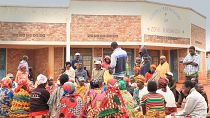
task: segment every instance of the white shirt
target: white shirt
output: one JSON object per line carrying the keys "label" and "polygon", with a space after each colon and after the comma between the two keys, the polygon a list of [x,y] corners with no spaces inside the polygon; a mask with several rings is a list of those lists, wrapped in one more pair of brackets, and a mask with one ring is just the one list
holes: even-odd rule
{"label": "white shirt", "polygon": [[185,69],[184,70],[186,75],[190,75],[195,73],[199,71],[200,59],[199,55],[197,54],[196,54],[192,56],[189,54],[184,58],[183,63],[185,63],[191,61],[192,61],[197,64],[199,64],[197,66],[189,65],[185,65]]}
{"label": "white shirt", "polygon": [[167,87],[166,90],[167,88],[166,92],[164,92],[160,89],[157,90],[157,94],[158,93],[164,96],[166,103],[166,107],[176,107],[176,105],[175,98],[173,93],[167,85]]}
{"label": "white shirt", "polygon": [[145,95],[149,93],[146,86],[144,86],[144,88],[140,90],[139,88],[139,99],[141,102],[142,97]]}
{"label": "white shirt", "polygon": [[188,95],[186,99],[186,103],[184,109],[182,111],[178,112],[177,116],[178,115],[189,115],[193,118],[206,118],[207,114],[207,104],[203,96],[198,92],[197,92],[195,88],[192,88],[189,95]]}

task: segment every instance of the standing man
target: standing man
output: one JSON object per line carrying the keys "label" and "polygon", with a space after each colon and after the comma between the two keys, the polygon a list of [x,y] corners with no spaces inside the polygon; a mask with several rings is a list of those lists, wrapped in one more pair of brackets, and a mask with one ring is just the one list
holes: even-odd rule
{"label": "standing man", "polygon": [[73,60],[72,61],[72,67],[75,69],[73,70],[77,69],[78,63],[83,61],[80,59],[80,53],[75,53],[76,58]]}
{"label": "standing man", "polygon": [[192,80],[190,79],[194,78],[198,79],[198,74],[200,62],[200,58],[199,56],[195,51],[195,47],[193,46],[192,45],[189,49],[189,54],[184,58],[183,63],[185,66],[185,70],[184,68],[186,80]]}
{"label": "standing man", "polygon": [[81,77],[85,77],[84,78],[87,83],[88,75],[87,77],[87,72],[85,71],[82,63],[80,61],[78,64],[77,70],[76,68],[75,74],[76,82],[79,83],[78,79]]}
{"label": "standing man", "polygon": [[165,56],[161,56],[160,59],[160,63],[156,69],[157,72],[160,78],[166,78],[166,75],[165,74],[169,72],[170,72],[169,65],[166,60],[166,57]]}
{"label": "standing man", "polygon": [[113,42],[111,43],[111,47],[113,51],[113,53],[111,55],[111,60],[110,67],[114,69],[114,73],[113,74],[115,78],[120,79],[124,77],[126,73],[126,66],[128,55],[127,57],[127,52],[122,49],[119,47],[118,46],[117,42]]}
{"label": "standing man", "polygon": [[105,71],[106,70],[102,69],[101,65],[101,61],[95,61],[94,65],[95,63],[95,67],[92,72],[92,79],[96,79],[103,78],[103,76]]}
{"label": "standing man", "polygon": [[207,114],[207,104],[203,96],[198,92],[196,90],[194,87],[193,83],[190,81],[188,80],[184,82],[184,85],[182,91],[183,94],[187,95],[186,102],[183,110],[179,112],[175,115],[183,116],[187,116],[190,115],[190,117],[195,118],[206,118]]}

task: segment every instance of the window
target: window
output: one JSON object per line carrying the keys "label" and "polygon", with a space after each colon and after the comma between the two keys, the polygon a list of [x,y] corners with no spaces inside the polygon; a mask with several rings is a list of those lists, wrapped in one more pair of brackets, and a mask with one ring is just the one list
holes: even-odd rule
{"label": "window", "polygon": [[1,79],[6,76],[6,49],[2,48],[0,48],[0,79]]}

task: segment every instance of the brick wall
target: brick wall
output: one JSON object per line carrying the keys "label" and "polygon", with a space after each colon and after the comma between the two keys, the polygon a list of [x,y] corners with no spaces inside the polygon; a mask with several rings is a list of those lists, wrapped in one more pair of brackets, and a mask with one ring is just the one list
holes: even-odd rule
{"label": "brick wall", "polygon": [[200,60],[201,58],[200,65],[199,77],[199,81],[202,83],[206,83],[207,82],[207,78],[206,65],[206,57],[205,52],[201,52],[200,55]]}
{"label": "brick wall", "polygon": [[191,27],[191,37],[192,45],[193,45],[200,48],[205,49],[206,49],[206,44],[205,37],[206,33],[205,29],[202,28],[192,24]]}
{"label": "brick wall", "polygon": [[60,69],[64,67],[64,51],[63,53],[64,49],[65,48],[59,47],[60,48],[56,47],[58,48],[54,48],[54,80],[57,79],[60,74]]}
{"label": "brick wall", "polygon": [[[185,75],[184,70],[185,66],[181,63],[179,63],[179,73],[178,71],[179,75],[179,78],[178,76],[179,82],[179,83],[183,83],[185,80]],[[179,61],[183,60],[186,56],[188,54],[187,49],[178,49],[178,61]]]}
{"label": "brick wall", "polygon": [[159,36],[157,35],[149,35],[145,34],[144,36],[144,40],[145,42],[156,43],[161,43],[176,44],[187,44],[185,45],[190,44],[190,39],[188,38],[174,37]]}
{"label": "brick wall", "polygon": [[5,41],[65,41],[66,39],[66,24],[62,23],[20,23],[12,22],[14,23],[6,22],[0,22],[0,40]]}
{"label": "brick wall", "polygon": [[74,41],[139,41],[140,43],[141,39],[141,20],[140,16],[111,16],[109,15],[105,16],[83,15],[72,15],[71,30],[71,40]]}
{"label": "brick wall", "polygon": [[48,70],[48,48],[43,48],[41,49],[36,49],[34,53],[34,76],[35,78],[40,74],[44,74],[47,78],[49,73]]}
{"label": "brick wall", "polygon": [[34,55],[34,50],[18,49],[9,48],[8,50],[7,48],[7,59],[6,57],[7,61],[7,73],[11,73],[15,75],[16,75],[17,69],[19,63],[21,58],[22,58],[23,55],[27,55],[29,58],[29,66],[33,68],[31,69],[34,69],[34,57],[33,53]]}

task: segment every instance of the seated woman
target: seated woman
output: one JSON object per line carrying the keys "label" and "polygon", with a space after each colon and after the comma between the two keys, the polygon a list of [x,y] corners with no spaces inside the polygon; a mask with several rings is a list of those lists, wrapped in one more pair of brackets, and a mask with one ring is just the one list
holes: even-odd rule
{"label": "seated woman", "polygon": [[118,81],[119,83],[119,87],[124,101],[126,108],[128,114],[130,118],[133,118],[135,114],[134,113],[134,101],[132,96],[126,89],[126,84],[123,80],[119,79]]}
{"label": "seated woman", "polygon": [[10,110],[10,117],[13,118],[28,118],[29,116],[29,109],[30,103],[29,98],[30,100],[30,96],[29,92],[30,92],[27,81],[26,79],[21,79],[18,81],[18,85],[16,89],[15,87],[13,100],[12,102],[12,106]]}
{"label": "seated woman", "polygon": [[85,114],[84,113],[85,109],[83,108],[85,108],[83,102],[83,100],[80,95],[76,94],[75,93],[75,87],[73,83],[71,82],[67,82],[62,86],[64,91],[64,92],[62,97],[60,101],[61,105],[60,110],[60,117],[58,118],[77,118],[84,117],[87,115]]}
{"label": "seated woman", "polygon": [[166,110],[166,115],[169,115],[175,112],[177,112],[177,109],[174,95],[173,93],[168,86],[168,80],[165,78],[160,78],[158,81],[158,85],[159,89],[157,90],[157,94],[158,93],[164,96],[166,103],[166,107],[165,112]]}
{"label": "seated woman", "polygon": [[11,102],[13,95],[13,91],[11,90],[12,84],[12,82],[10,78],[8,77],[6,77],[1,80],[0,96],[0,118],[4,118],[8,117],[8,113],[11,106]]}
{"label": "seated woman", "polygon": [[49,107],[47,103],[50,97],[50,93],[47,91],[45,87],[46,87],[47,83],[47,77],[41,74],[37,76],[37,83],[38,87],[33,90],[32,90],[30,98],[30,117],[39,117],[46,118],[47,115],[49,110]]}
{"label": "seated woman", "polygon": [[87,94],[86,99],[85,97],[85,101],[87,113],[88,118],[90,117],[91,118],[95,118],[97,116],[99,107],[100,107],[100,105],[105,96],[105,91],[100,88],[99,84],[99,80],[98,79],[94,79],[92,80],[91,80],[90,84],[91,88]]}
{"label": "seated woman", "polygon": [[160,95],[162,94],[156,93],[157,89],[157,85],[155,81],[149,81],[148,84],[147,88],[149,92],[149,93],[143,96],[141,100],[142,109],[143,113],[146,117],[147,118],[165,118],[165,101],[164,96]]}
{"label": "seated woman", "polygon": [[125,118],[129,118],[128,114],[126,110],[125,104],[124,103],[123,98],[119,89],[119,84],[117,80],[115,79],[110,79],[107,83],[107,89],[105,97],[102,101],[102,102],[99,108],[99,115],[98,113],[97,118],[120,118],[118,117]]}

